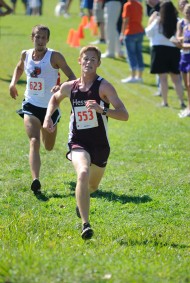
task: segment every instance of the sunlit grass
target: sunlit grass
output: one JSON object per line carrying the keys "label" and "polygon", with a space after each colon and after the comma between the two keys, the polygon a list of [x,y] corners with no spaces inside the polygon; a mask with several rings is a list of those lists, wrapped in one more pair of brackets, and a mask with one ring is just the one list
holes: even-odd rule
{"label": "sunlit grass", "polygon": [[[9,97],[8,85],[22,49],[31,48],[30,34],[32,26],[39,23],[49,25],[51,32],[50,47],[62,52],[78,77],[81,71],[77,62],[79,49],[69,47],[65,42],[70,28],[77,28],[80,22],[78,14],[78,3],[72,5],[72,19],[55,18],[53,12],[57,0],[44,2],[44,14],[41,18],[35,17],[25,17],[22,13],[22,4],[18,2],[18,14],[1,18],[1,31],[0,44],[1,62],[0,77],[1,85],[0,124],[1,128],[0,143],[1,164],[0,183],[0,283],[98,283],[102,282],[121,283],[183,283],[190,282],[189,259],[190,254],[189,235],[190,218],[189,197],[190,178],[189,153],[189,119],[179,119],[177,115],[180,109],[179,102],[171,84],[169,95],[169,109],[163,109],[159,106],[161,99],[152,95],[156,90],[155,77],[149,74],[149,41],[144,39],[144,55],[146,66],[143,85],[122,85],[119,80],[129,75],[129,67],[125,60],[103,60],[98,73],[112,83],[129,111],[130,118],[127,123],[109,119],[109,133],[111,148],[111,153],[105,175],[101,183],[99,192],[92,195],[90,219],[95,234],[92,240],[85,242],[80,238],[81,223],[75,214],[75,201],[74,192],[76,176],[71,164],[66,160],[68,127],[70,109],[69,100],[61,104],[62,116],[59,126],[57,139],[54,151],[48,153],[41,146],[42,169],[41,167],[42,198],[35,198],[30,189],[31,178],[28,162],[28,152],[29,146],[22,121],[16,113],[22,102],[25,84],[25,75],[18,84],[19,98],[15,101]],[[85,30],[85,38],[81,42],[81,46],[95,40],[89,30]],[[105,52],[105,46],[100,46],[101,50]]]}

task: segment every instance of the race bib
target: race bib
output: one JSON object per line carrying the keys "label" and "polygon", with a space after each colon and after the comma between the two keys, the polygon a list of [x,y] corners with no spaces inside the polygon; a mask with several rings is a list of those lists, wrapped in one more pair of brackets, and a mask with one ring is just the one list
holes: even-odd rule
{"label": "race bib", "polygon": [[98,122],[96,112],[94,109],[87,110],[86,106],[82,106],[80,107],[76,107],[74,108],[76,120],[76,125],[78,130],[87,129],[91,128],[98,127]]}
{"label": "race bib", "polygon": [[29,78],[28,83],[28,89],[29,95],[32,95],[40,97],[44,97],[44,87],[45,89],[44,80],[43,78],[31,78],[33,77]]}

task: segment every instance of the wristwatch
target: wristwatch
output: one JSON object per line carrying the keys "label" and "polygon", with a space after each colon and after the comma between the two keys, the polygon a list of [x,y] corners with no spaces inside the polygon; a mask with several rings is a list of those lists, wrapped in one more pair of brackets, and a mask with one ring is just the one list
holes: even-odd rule
{"label": "wristwatch", "polygon": [[108,108],[104,107],[103,110],[102,115],[106,115],[108,110]]}

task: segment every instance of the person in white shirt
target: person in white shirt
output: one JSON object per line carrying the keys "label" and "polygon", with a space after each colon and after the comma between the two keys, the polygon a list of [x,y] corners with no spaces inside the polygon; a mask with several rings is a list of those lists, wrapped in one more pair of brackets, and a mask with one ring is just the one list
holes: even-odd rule
{"label": "person in white shirt", "polygon": [[151,51],[151,65],[150,72],[153,74],[158,74],[159,76],[161,90],[163,102],[161,106],[168,107],[168,73],[170,75],[175,87],[175,89],[179,98],[181,108],[184,108],[185,106],[183,99],[183,89],[180,74],[179,68],[180,54],[180,49],[169,39],[176,34],[177,20],[178,20],[177,15],[178,15],[177,11],[175,7],[171,1],[162,1],[160,8],[160,12],[154,12],[150,18],[147,28],[145,30],[146,34],[150,41]]}

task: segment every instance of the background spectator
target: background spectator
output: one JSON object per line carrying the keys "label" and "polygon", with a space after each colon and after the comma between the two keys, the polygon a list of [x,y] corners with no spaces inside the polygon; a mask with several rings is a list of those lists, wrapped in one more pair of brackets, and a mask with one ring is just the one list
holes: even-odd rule
{"label": "background spectator", "polygon": [[141,3],[135,0],[131,0],[126,3],[125,3],[123,7],[122,18],[123,19],[122,24],[122,29],[120,37],[121,42],[124,38],[127,54],[127,56],[131,71],[131,76],[121,80],[122,83],[132,83],[141,82],[143,81],[142,76],[143,71],[144,69],[144,65],[142,51],[142,46],[144,33],[144,29],[142,25],[143,13],[143,8]]}
{"label": "background spectator", "polygon": [[160,9],[160,1],[158,0],[146,0],[146,7],[147,11],[146,9],[147,16],[151,16],[152,13],[156,11],[158,12]]}
{"label": "background spectator", "polygon": [[[12,4],[13,12],[14,14],[16,12],[16,8],[17,0],[11,0]],[[27,0],[22,0],[22,2],[24,6],[25,13],[27,13]]]}
{"label": "background spectator", "polygon": [[30,12],[31,10],[31,15],[40,15],[40,7],[41,5],[40,0],[29,0],[28,4],[29,6]]}
{"label": "background spectator", "polygon": [[5,3],[4,0],[0,0],[0,16],[5,16],[13,12],[13,11],[10,6]]}
{"label": "background spectator", "polygon": [[188,101],[188,105],[187,109],[186,109],[179,114],[179,115],[181,118],[190,116],[190,4],[186,4],[184,8],[184,14],[185,18],[184,21],[184,25],[182,35],[182,46],[180,64],[180,70],[182,74],[183,79],[187,92]]}
{"label": "background spectator", "polygon": [[153,74],[159,74],[160,83],[162,96],[163,99],[162,106],[168,107],[168,74],[170,74],[173,82],[175,86],[175,89],[179,98],[181,107],[184,108],[185,106],[183,99],[183,89],[181,80],[180,75],[179,67],[180,55],[180,49],[169,39],[176,34],[177,23],[177,19],[178,13],[175,7],[171,1],[163,1],[160,6],[160,13],[154,12],[149,20],[148,27],[145,29],[146,33],[150,40],[151,46],[151,67],[150,72]]}
{"label": "background spectator", "polygon": [[121,44],[119,40],[119,34],[117,29],[117,25],[121,10],[122,4],[122,0],[105,0],[104,13],[105,32],[107,48],[106,53],[102,54],[102,58],[115,58],[116,53],[119,57],[123,57],[123,53]]}
{"label": "background spectator", "polygon": [[89,23],[93,14],[92,9],[93,11],[93,0],[82,0],[81,3],[81,9],[84,10],[82,11],[87,10],[88,17],[89,19]]}
{"label": "background spectator", "polygon": [[99,39],[96,41],[91,43],[94,44],[101,44],[106,42],[105,40],[104,23],[104,13],[103,4],[104,0],[94,0],[93,5],[93,12],[94,20],[98,26],[99,30]]}

